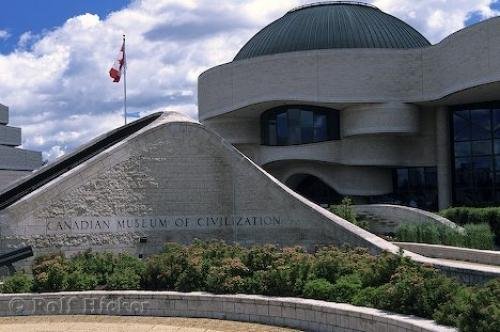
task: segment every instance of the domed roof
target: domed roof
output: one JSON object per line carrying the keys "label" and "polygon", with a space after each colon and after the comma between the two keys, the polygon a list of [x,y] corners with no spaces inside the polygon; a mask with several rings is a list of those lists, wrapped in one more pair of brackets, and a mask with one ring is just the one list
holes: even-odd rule
{"label": "domed roof", "polygon": [[425,47],[431,45],[428,40],[412,27],[399,19],[383,12],[374,6],[359,2],[343,1],[331,1],[302,6],[292,10],[260,31],[239,51],[234,60],[241,60],[266,55],[297,51],[340,48],[390,48],[403,49]]}

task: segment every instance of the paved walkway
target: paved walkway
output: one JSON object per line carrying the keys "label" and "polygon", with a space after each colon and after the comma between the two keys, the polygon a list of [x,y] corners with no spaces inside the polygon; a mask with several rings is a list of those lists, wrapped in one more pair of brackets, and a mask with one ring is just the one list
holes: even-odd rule
{"label": "paved walkway", "polygon": [[257,324],[205,319],[173,318],[151,317],[89,316],[33,316],[31,317],[6,317],[0,318],[0,332],[12,332],[16,331],[31,332],[89,332],[93,331],[106,332],[216,332],[292,332],[297,330],[288,329]]}

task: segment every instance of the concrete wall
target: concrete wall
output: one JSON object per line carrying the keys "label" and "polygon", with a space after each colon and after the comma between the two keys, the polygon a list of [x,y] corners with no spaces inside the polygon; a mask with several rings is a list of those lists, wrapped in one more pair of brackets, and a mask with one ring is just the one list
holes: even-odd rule
{"label": "concrete wall", "polygon": [[30,171],[16,171],[4,170],[0,170],[0,191],[17,180],[31,173]]}
{"label": "concrete wall", "polygon": [[215,295],[203,293],[152,292],[128,291],[112,292],[108,291],[94,291],[90,292],[67,292],[48,294],[18,294],[14,295],[0,294],[0,316],[53,315],[108,315],[207,318],[248,322],[287,327],[305,331],[380,332],[453,332],[455,329],[437,325],[433,321],[391,313],[369,308],[357,307],[351,305],[293,298],[276,298],[246,295]]}
{"label": "concrete wall", "polygon": [[0,145],[0,169],[7,170],[19,170],[23,171],[32,170],[36,169],[40,167],[42,163],[42,157],[40,152],[38,152],[16,148],[8,146]]}
{"label": "concrete wall", "polygon": [[7,106],[0,104],[0,125],[6,125],[9,121],[9,110]]}
{"label": "concrete wall", "polygon": [[268,164],[264,168],[282,182],[290,186],[289,180],[296,175],[312,175],[318,178],[342,195],[350,196],[355,195],[382,195],[391,193],[393,189],[392,182],[392,175],[391,170],[387,168],[367,167],[351,167],[339,165],[332,165],[319,162],[289,160]]}
{"label": "concrete wall", "polygon": [[21,139],[21,129],[19,128],[7,126],[0,126],[0,145],[14,146],[18,146],[22,144]]}
{"label": "concrete wall", "polygon": [[418,243],[395,242],[395,244],[404,249],[429,257],[465,261],[480,264],[500,266],[500,251],[495,251],[482,250],[454,247],[441,245],[437,245]]}
{"label": "concrete wall", "polygon": [[353,207],[358,215],[363,216],[368,219],[373,219],[370,223],[369,227],[371,231],[377,234],[384,234],[395,233],[400,226],[406,224],[424,224],[428,223],[447,226],[461,231],[462,228],[449,220],[436,214],[419,209],[410,207],[386,204],[374,204],[370,205],[357,205]]}
{"label": "concrete wall", "polygon": [[393,134],[404,135],[417,134],[419,131],[419,109],[415,105],[411,105],[400,103],[386,103],[382,104],[372,104],[353,106],[347,108],[341,112],[341,119],[342,133],[343,137],[362,135],[379,134]]}

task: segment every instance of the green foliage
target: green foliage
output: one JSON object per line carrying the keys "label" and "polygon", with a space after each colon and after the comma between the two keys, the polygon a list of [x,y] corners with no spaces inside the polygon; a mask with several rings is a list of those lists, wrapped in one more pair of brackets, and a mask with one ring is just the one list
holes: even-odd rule
{"label": "green foliage", "polygon": [[465,240],[465,246],[469,248],[473,248],[487,250],[494,248],[494,235],[491,231],[489,225],[485,223],[481,224],[468,224],[464,225],[466,235]]}
{"label": "green foliage", "polygon": [[460,331],[465,332],[495,332],[500,331],[500,279],[497,279],[490,282],[484,287],[478,287],[472,294],[468,303],[465,308],[458,316],[459,317],[458,324]]}
{"label": "green foliage", "polygon": [[330,296],[330,300],[336,302],[348,302],[346,303],[352,302],[353,298],[357,295],[362,288],[362,284],[360,276],[357,274],[353,274],[349,275],[346,275],[339,278],[333,287]]}
{"label": "green foliage", "polygon": [[351,198],[347,197],[344,197],[340,205],[334,205],[329,207],[330,211],[336,215],[362,228],[368,228],[368,225],[366,221],[360,220],[357,219],[357,215],[355,211],[352,206],[353,204]]}
{"label": "green foliage", "polygon": [[12,276],[5,278],[1,287],[1,293],[26,293],[31,292],[33,284],[33,280],[27,275],[25,273],[17,272]]}
{"label": "green foliage", "polygon": [[65,257],[60,253],[58,254],[51,254],[35,258],[33,266],[33,272],[34,280],[33,287],[35,291],[41,292],[45,291],[49,292],[60,291],[66,289],[66,275],[69,270],[69,264]]}
{"label": "green foliage", "polygon": [[[27,275],[19,274],[5,280],[2,292],[48,291],[102,289],[138,289],[192,291],[208,291],[216,293],[239,293],[302,297],[361,305],[434,319],[443,324],[459,326],[462,331],[474,331],[487,332],[500,330],[498,324],[500,320],[500,279],[485,286],[467,287],[433,269],[414,262],[401,254],[397,255],[386,253],[376,256],[370,255],[366,250],[328,247],[311,254],[298,247],[281,249],[271,246],[258,246],[250,248],[228,245],[216,240],[215,242],[197,242],[189,246],[168,243],[161,254],[150,257],[144,262],[132,256],[86,252],[67,258],[58,253],[35,258],[33,266],[33,283]],[[407,234],[415,234],[422,238],[443,238],[444,231],[432,229],[428,231],[406,230]],[[485,240],[478,235],[473,238],[479,241]]]}
{"label": "green foliage", "polygon": [[66,284],[65,290],[72,291],[77,291],[92,290],[96,288],[98,281],[96,276],[85,272],[81,270],[75,270],[63,277],[65,280],[65,286]]}
{"label": "green foliage", "polygon": [[304,285],[303,296],[307,298],[322,300],[329,300],[333,291],[333,286],[328,280],[324,279],[314,279],[309,281]]}
{"label": "green foliage", "polygon": [[396,240],[402,242],[412,242],[432,244],[439,244],[479,249],[490,249],[494,248],[494,234],[492,233],[488,224],[466,224],[464,227],[464,233],[444,225],[439,225],[429,224],[405,224],[399,227],[396,233]]}
{"label": "green foliage", "polygon": [[497,245],[500,245],[500,207],[475,208],[465,207],[459,207],[455,208],[451,208],[444,210],[440,211],[440,215],[460,225],[471,224],[481,224],[486,223],[490,225],[491,229],[495,235],[495,240]]}
{"label": "green foliage", "polygon": [[107,280],[106,289],[115,290],[137,290],[141,288],[141,275],[137,273],[133,269],[129,268],[125,268],[121,269],[118,269],[109,275]]}

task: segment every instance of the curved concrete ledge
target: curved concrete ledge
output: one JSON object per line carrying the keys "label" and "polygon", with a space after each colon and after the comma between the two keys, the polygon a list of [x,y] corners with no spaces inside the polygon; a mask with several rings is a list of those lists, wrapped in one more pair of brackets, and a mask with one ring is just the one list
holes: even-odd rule
{"label": "curved concrete ledge", "polygon": [[461,231],[463,228],[457,225],[451,221],[441,216],[421,209],[403,206],[386,204],[374,204],[372,205],[356,205],[354,208],[357,214],[366,218],[370,221],[370,230],[378,234],[383,234],[394,233],[401,224],[415,224],[432,223],[432,224],[448,226]]}
{"label": "curved concrete ledge", "polygon": [[278,298],[250,295],[215,295],[204,293],[189,293],[138,291],[93,291],[89,292],[74,292],[31,294],[0,294],[0,316],[86,315],[141,316],[176,317],[207,318],[248,322],[287,327],[308,331],[381,332],[403,331],[428,332],[451,332],[455,329],[437,325],[433,321],[381,311],[377,309],[358,307],[352,305],[294,298]]}
{"label": "curved concrete ledge", "polygon": [[418,243],[394,242],[394,244],[406,250],[429,257],[436,258],[458,260],[481,264],[500,266],[500,252],[496,251],[481,250],[448,246]]}

